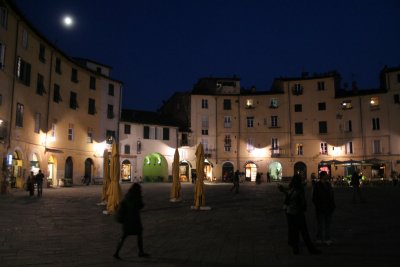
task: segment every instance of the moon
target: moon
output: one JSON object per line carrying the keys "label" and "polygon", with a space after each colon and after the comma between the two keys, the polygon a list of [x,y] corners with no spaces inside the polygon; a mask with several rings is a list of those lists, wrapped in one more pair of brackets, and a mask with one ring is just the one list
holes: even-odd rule
{"label": "moon", "polygon": [[71,27],[74,23],[73,19],[72,17],[67,15],[68,16],[64,16],[63,20],[63,24],[67,27]]}

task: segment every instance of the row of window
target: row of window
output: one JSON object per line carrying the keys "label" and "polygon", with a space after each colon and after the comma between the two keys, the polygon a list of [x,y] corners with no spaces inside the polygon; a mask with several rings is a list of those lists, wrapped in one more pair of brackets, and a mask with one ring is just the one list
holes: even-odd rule
{"label": "row of window", "polygon": [[[380,104],[379,97],[375,96],[370,98],[369,103],[371,110],[378,109],[379,109]],[[341,103],[341,108],[344,110],[351,109],[353,108],[352,101],[350,100],[346,100]],[[223,109],[226,110],[231,110],[231,99],[224,99],[223,102]],[[272,98],[271,100],[270,98],[270,103],[269,107],[272,108],[277,108],[279,107],[278,100],[277,98]],[[319,111],[328,109],[327,108],[325,102],[320,102],[316,104]],[[247,99],[246,102],[246,108],[250,109],[254,107],[254,103],[253,99]],[[201,102],[201,108],[204,109],[208,109],[208,99],[202,99]],[[303,108],[302,110],[303,105],[301,104],[295,104],[294,107],[294,111],[297,112],[302,112]],[[394,103],[399,104],[400,104],[400,99],[399,94],[394,94]],[[400,78],[400,73],[399,76]]]}
{"label": "row of window", "polygon": [[[201,129],[202,135],[208,135],[209,124],[208,123],[208,117],[203,115]],[[326,121],[318,121],[319,131],[320,134],[328,134],[328,126]],[[271,128],[275,128],[279,127],[278,122],[278,116],[270,116],[269,127]],[[295,122],[294,127],[295,125],[295,134],[299,135],[303,134],[303,122]],[[352,120],[348,120],[344,121],[343,130],[346,132],[352,132]],[[224,116],[224,128],[232,128],[232,116]],[[372,118],[372,130],[380,130],[380,122],[379,118]],[[254,128],[254,117],[250,116],[246,120],[246,124],[247,128]],[[264,119],[264,125],[268,125],[267,119]]]}

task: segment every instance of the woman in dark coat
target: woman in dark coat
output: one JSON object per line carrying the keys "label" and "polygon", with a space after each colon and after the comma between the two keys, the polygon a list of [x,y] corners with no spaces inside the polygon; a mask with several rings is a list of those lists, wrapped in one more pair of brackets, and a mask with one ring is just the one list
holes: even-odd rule
{"label": "woman in dark coat", "polygon": [[144,206],[142,199],[141,191],[141,187],[139,183],[134,183],[130,188],[125,197],[121,202],[117,215],[117,219],[122,225],[122,235],[115,252],[113,256],[118,259],[120,259],[119,252],[127,236],[132,235],[137,235],[138,248],[139,250],[138,257],[149,257],[149,254],[145,253],[143,249],[143,239],[142,235],[143,229],[140,215],[140,211]]}
{"label": "woman in dark coat", "polygon": [[317,243],[324,243],[327,245],[331,245],[332,243],[330,236],[330,228],[332,217],[333,212],[335,208],[334,194],[333,189],[328,179],[328,175],[326,171],[321,171],[319,180],[314,186],[313,191],[313,195],[312,200],[315,206],[316,212],[316,216],[318,225],[317,238]]}
{"label": "woman in dark coat", "polygon": [[306,202],[304,188],[302,181],[302,177],[296,174],[293,177],[287,189],[281,185],[278,186],[278,189],[285,194],[285,206],[286,214],[288,225],[288,244],[292,247],[294,255],[299,253],[299,237],[300,233],[308,249],[311,254],[319,254],[322,252],[315,248],[315,247],[311,241],[309,234],[305,217],[306,206]]}

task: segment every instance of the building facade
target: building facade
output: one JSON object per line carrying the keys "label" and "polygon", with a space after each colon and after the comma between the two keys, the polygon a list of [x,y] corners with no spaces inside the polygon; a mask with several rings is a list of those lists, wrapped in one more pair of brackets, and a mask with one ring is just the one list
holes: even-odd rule
{"label": "building facade", "polygon": [[[168,182],[172,173],[171,167],[174,157],[175,150],[178,146],[178,127],[172,123],[161,117],[155,112],[141,111],[135,110],[123,109],[122,112],[120,126],[120,144],[121,180],[129,182],[137,181],[152,182]],[[180,157],[183,164],[185,155],[185,150],[179,149]],[[185,180],[183,175],[181,179]]]}
{"label": "building facade", "polygon": [[3,169],[1,180],[17,187],[22,187],[31,170],[35,173],[40,169],[44,172],[50,186],[81,183],[80,178],[86,174],[91,177],[102,176],[102,157],[107,141],[117,138],[121,99],[122,83],[110,77],[111,67],[88,60],[71,58],[46,39],[40,32],[36,30],[11,2],[2,0],[0,4],[0,102],[0,153]]}
{"label": "building facade", "polygon": [[348,176],[356,169],[361,170],[366,178],[381,178],[388,177],[400,171],[400,129],[396,119],[400,114],[399,96],[400,92],[400,68],[384,68],[381,74],[381,87],[373,90],[359,90],[354,83],[351,89],[341,89],[340,74],[333,72],[310,76],[305,73],[300,77],[275,79],[270,91],[245,90],[240,87],[240,78],[202,78],[194,87],[190,95],[190,146],[180,146],[192,154],[197,144],[201,143],[205,146],[206,162],[206,179],[212,181],[229,181],[234,171],[238,169],[246,180],[255,181],[258,172],[262,175],[262,179],[278,180],[298,173],[311,180],[311,175],[325,169],[333,177]]}

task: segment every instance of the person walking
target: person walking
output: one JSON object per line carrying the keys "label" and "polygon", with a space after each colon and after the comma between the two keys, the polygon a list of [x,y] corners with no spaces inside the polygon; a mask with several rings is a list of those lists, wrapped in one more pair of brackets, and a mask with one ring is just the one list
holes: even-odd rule
{"label": "person walking", "polygon": [[142,234],[143,230],[140,213],[140,211],[144,206],[142,199],[141,188],[140,183],[134,183],[130,188],[124,198],[120,203],[119,209],[117,213],[117,219],[122,225],[122,234],[113,257],[117,259],[120,259],[119,253],[121,249],[126,238],[130,235],[137,235],[137,241],[139,253],[138,254],[139,257],[149,257],[150,255],[144,252],[143,247],[143,238]]}
{"label": "person walking", "polygon": [[332,242],[330,234],[330,227],[332,219],[332,215],[336,206],[335,207],[334,194],[333,189],[329,181],[327,171],[321,171],[319,181],[315,183],[313,189],[312,200],[315,206],[316,215],[317,223],[317,237],[316,243],[321,244],[323,243],[329,246]]}
{"label": "person walking", "polygon": [[362,178],[362,174],[360,171],[356,170],[355,170],[352,175],[351,181],[351,185],[353,188],[353,203],[356,203],[357,201],[357,197],[363,204],[365,201],[364,196],[362,195],[360,187],[360,181]]}
{"label": "person walking", "polygon": [[231,189],[230,188],[231,193],[233,190],[236,194],[239,193],[239,179],[240,181],[239,174],[240,176],[239,170],[236,170],[235,174],[234,172],[233,181],[233,185]]}
{"label": "person walking", "polygon": [[282,185],[278,185],[278,190],[285,194],[285,199],[284,203],[286,214],[288,226],[288,243],[292,248],[295,255],[299,254],[299,237],[301,233],[303,240],[311,254],[319,254],[322,252],[316,248],[312,242],[308,230],[305,216],[306,206],[306,201],[305,197],[304,186],[302,182],[302,177],[296,173],[292,178],[287,188]]}
{"label": "person walking", "polygon": [[26,184],[27,186],[27,191],[29,192],[29,196],[33,196],[34,194],[35,177],[33,172],[31,171],[29,176],[28,176]]}
{"label": "person walking", "polygon": [[42,196],[43,189],[43,185],[44,175],[41,170],[39,170],[37,175],[36,175],[35,179],[37,186],[37,196],[40,197]]}

